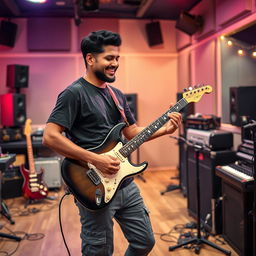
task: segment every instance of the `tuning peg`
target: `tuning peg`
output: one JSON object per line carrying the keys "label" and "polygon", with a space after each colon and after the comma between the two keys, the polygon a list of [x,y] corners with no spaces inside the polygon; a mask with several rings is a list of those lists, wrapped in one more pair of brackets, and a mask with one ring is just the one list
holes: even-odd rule
{"label": "tuning peg", "polygon": [[193,90],[193,87],[191,86],[187,89],[191,91]]}
{"label": "tuning peg", "polygon": [[187,92],[187,88],[184,88],[183,91],[186,92]]}

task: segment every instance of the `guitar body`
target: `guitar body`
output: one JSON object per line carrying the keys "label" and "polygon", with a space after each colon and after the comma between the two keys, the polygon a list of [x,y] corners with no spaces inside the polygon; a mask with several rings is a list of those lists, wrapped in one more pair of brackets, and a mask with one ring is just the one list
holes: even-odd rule
{"label": "guitar body", "polygon": [[148,164],[144,162],[138,165],[135,165],[129,162],[128,158],[123,157],[119,152],[124,144],[121,138],[121,131],[125,125],[123,122],[113,127],[101,145],[97,147],[89,149],[87,150],[100,154],[111,155],[118,158],[120,162],[120,169],[117,174],[113,175],[103,176],[101,172],[94,166],[85,162],[78,161],[71,159],[65,158],[62,164],[62,176],[64,181],[69,188],[71,192],[79,202],[89,210],[98,210],[108,205],[112,200],[123,181],[127,178],[138,174],[145,170]]}
{"label": "guitar body", "polygon": [[44,170],[42,169],[41,168],[40,173],[32,174],[31,174],[29,170],[26,169],[24,165],[23,164],[20,168],[20,171],[24,179],[22,190],[23,196],[28,199],[34,200],[38,200],[43,199],[48,195],[48,190],[46,186],[43,182],[43,174]]}

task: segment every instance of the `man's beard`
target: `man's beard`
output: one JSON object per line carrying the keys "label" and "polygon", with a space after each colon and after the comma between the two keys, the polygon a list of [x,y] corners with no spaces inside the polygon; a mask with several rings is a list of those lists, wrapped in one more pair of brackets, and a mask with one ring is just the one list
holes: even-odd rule
{"label": "man's beard", "polygon": [[112,83],[115,81],[115,76],[111,78],[107,77],[102,71],[97,70],[96,72],[95,70],[95,76],[102,81]]}

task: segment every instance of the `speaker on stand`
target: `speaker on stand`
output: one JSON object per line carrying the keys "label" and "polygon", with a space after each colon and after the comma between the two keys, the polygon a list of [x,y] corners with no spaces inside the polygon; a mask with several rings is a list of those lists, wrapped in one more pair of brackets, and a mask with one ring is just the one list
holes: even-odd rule
{"label": "speaker on stand", "polygon": [[5,94],[1,96],[1,122],[3,126],[8,127],[20,127],[24,125],[26,120],[26,99],[25,94],[21,94],[20,91],[21,88],[27,88],[28,86],[29,70],[29,66],[23,65],[12,64],[7,66],[7,77],[6,82],[7,80],[6,86],[10,89],[10,93]]}
{"label": "speaker on stand", "polygon": [[9,93],[7,94],[1,95],[1,122],[3,126],[10,127],[18,127],[24,125],[26,120],[26,99],[24,94],[14,93]]}
{"label": "speaker on stand", "polygon": [[256,86],[241,86],[239,87],[230,87],[230,123],[236,126],[241,126],[245,123],[244,122],[243,120],[247,121],[248,119],[252,119],[256,120],[256,103],[255,99],[256,91]]}
{"label": "speaker on stand", "polygon": [[[137,95],[136,93],[133,93],[129,94],[125,94],[126,99],[127,103],[128,104],[131,111],[136,121],[138,121],[138,114],[137,99]],[[139,147],[136,151],[136,155],[137,163],[138,165],[140,162],[140,150]],[[143,177],[143,173],[137,176],[137,177],[141,179],[144,182],[146,182],[145,178]]]}
{"label": "speaker on stand", "polygon": [[23,65],[11,64],[13,65],[7,65],[7,82],[6,86],[10,88],[16,90],[19,94],[20,89],[22,88],[26,88],[28,87],[29,73],[29,66]]}

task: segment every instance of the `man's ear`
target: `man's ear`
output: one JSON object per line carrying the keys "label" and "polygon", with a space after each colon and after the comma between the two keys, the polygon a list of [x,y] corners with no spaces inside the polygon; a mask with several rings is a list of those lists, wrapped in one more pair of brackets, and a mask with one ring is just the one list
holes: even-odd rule
{"label": "man's ear", "polygon": [[91,66],[95,61],[95,58],[92,53],[88,53],[86,56],[86,60],[87,64]]}

